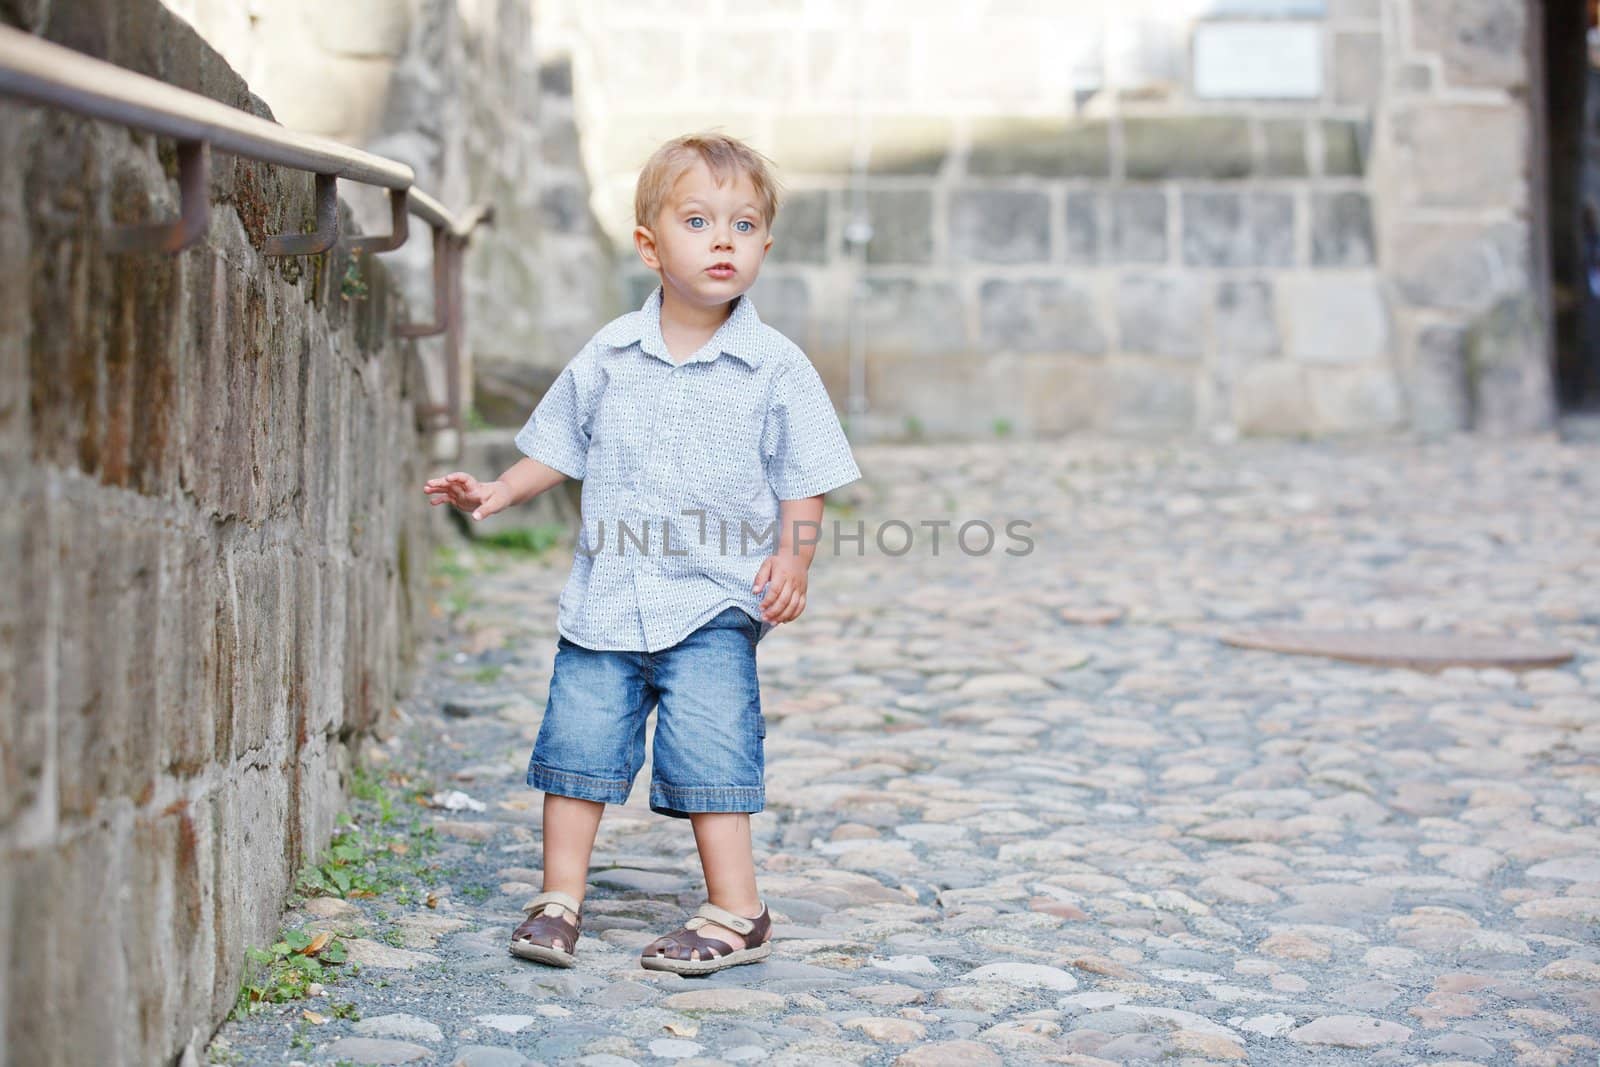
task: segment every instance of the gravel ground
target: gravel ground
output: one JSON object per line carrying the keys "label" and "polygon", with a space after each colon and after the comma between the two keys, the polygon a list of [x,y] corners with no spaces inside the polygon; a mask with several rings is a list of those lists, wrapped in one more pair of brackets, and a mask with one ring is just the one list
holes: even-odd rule
{"label": "gravel ground", "polygon": [[[500,1064],[1107,1064],[1594,1064],[1600,1038],[1600,446],[1554,443],[1175,445],[1079,440],[858,449],[866,479],[830,497],[829,518],[866,534],[836,555],[826,530],[805,615],[759,645],[767,735],[768,810],[754,818],[763,891],[778,921],[773,960],[698,980],[640,970],[637,949],[690,914],[703,894],[688,828],[645,808],[646,777],[602,825],[577,968],[557,971],[509,957],[506,939],[538,882],[540,798],[521,783],[555,649],[554,614],[571,547],[538,558],[462,551],[417,685],[368,759],[439,846],[410,854],[437,885],[349,901],[317,897],[286,915],[285,926],[339,931],[359,967],[323,992],[224,1026],[212,1051],[217,1062]],[[1418,629],[1552,642],[1576,653],[1558,669],[1413,671],[1234,648],[1219,638],[1251,626]],[[483,812],[421,808],[411,797],[456,789],[486,806]],[[954,534],[975,519],[998,531],[992,551],[963,552]],[[928,521],[951,520],[933,554]],[[329,1017],[335,1004],[353,1004],[361,1020]],[[1005,531],[1020,519],[1031,550]]]}

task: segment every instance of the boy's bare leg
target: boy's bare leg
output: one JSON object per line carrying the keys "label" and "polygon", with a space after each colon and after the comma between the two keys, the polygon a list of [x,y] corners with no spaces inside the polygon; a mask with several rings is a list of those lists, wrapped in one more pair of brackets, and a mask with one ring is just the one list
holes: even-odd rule
{"label": "boy's bare leg", "polygon": [[[698,813],[689,815],[706,879],[709,902],[740,916],[754,918],[759,915],[762,907],[756,884],[749,814],[745,813]],[[702,936],[722,941],[735,950],[746,947],[742,936],[717,924],[707,924],[698,931]]]}
{"label": "boy's bare leg", "polygon": [[[546,793],[543,806],[543,892],[557,891],[567,894],[580,902],[584,899],[592,850],[604,807],[602,803]],[[566,918],[566,909],[554,905],[548,913],[557,918]]]}

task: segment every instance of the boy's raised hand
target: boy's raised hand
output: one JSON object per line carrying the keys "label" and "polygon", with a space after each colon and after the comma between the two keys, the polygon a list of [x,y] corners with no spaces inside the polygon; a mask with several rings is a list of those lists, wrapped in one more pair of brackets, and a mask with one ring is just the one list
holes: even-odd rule
{"label": "boy's raised hand", "polygon": [[473,520],[482,520],[508,507],[512,502],[510,489],[503,481],[482,482],[463,472],[454,472],[437,479],[431,479],[425,483],[424,490],[433,506],[449,502],[462,511],[469,511]]}

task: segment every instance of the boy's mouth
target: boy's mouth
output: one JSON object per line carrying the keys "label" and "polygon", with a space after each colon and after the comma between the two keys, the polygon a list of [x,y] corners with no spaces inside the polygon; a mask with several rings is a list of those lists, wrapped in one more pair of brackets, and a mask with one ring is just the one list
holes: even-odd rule
{"label": "boy's mouth", "polygon": [[732,264],[723,262],[725,263],[719,263],[707,268],[706,273],[712,277],[719,280],[725,280],[731,277],[737,272]]}

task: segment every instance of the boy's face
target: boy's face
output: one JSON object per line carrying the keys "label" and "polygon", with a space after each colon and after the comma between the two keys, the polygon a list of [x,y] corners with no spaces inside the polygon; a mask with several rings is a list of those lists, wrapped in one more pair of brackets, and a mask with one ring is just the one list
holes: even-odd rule
{"label": "boy's face", "polygon": [[772,241],[753,183],[742,171],[718,186],[704,161],[699,160],[678,179],[652,226],[638,226],[634,232],[636,247],[645,264],[661,275],[664,287],[671,290],[674,297],[704,309],[728,303],[752,287]]}

